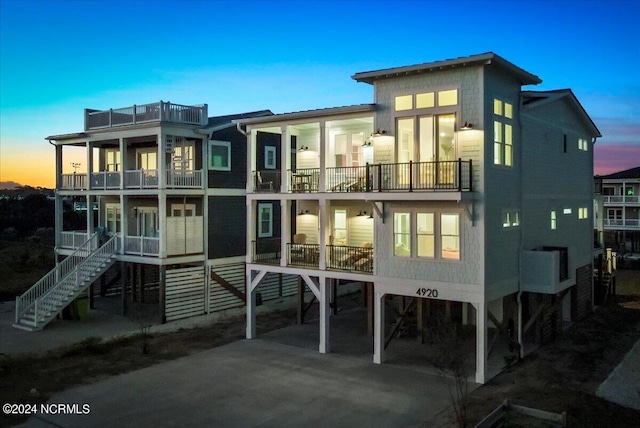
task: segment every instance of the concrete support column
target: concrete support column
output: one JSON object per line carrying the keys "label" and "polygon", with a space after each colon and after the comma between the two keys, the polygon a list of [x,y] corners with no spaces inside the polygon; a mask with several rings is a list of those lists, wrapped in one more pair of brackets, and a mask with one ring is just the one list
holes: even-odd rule
{"label": "concrete support column", "polygon": [[487,355],[487,310],[485,302],[479,302],[474,304],[476,311],[476,367],[475,382],[481,384],[485,383],[487,363],[486,353]]}
{"label": "concrete support column", "polygon": [[374,355],[373,362],[376,364],[382,364],[385,359],[385,351],[384,347],[385,337],[385,294],[377,291],[374,284]]}
{"label": "concrete support column", "polygon": [[327,278],[321,277],[319,279],[319,283],[321,294],[321,298],[319,304],[320,308],[320,335],[319,352],[324,354],[330,352],[330,295],[331,280]]}

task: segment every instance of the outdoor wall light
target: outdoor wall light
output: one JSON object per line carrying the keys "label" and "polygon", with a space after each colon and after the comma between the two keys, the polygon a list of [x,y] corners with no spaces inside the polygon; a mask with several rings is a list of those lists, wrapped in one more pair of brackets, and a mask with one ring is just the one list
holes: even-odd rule
{"label": "outdoor wall light", "polygon": [[301,216],[309,213],[309,211],[307,210],[301,210],[298,215],[299,216]]}
{"label": "outdoor wall light", "polygon": [[462,125],[461,130],[469,130],[473,129],[473,124],[471,123],[465,122],[463,126]]}
{"label": "outdoor wall light", "polygon": [[301,146],[298,151],[301,152],[309,150],[309,147],[307,146]]}
{"label": "outdoor wall light", "polygon": [[360,211],[358,215],[356,216],[363,217],[361,216],[366,216],[366,214],[367,216],[366,211]]}

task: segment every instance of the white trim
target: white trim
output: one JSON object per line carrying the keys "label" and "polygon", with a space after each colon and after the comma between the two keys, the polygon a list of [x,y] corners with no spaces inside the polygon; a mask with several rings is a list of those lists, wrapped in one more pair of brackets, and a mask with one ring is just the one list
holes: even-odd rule
{"label": "white trim", "polygon": [[[207,163],[209,170],[220,171],[231,171],[231,143],[228,141],[213,140],[209,140],[209,151],[208,156]],[[212,165],[211,161],[212,147],[215,146],[220,147],[224,147],[227,149],[227,153],[226,166],[222,165],[220,166],[216,166]]]}
{"label": "white trim", "polygon": [[[257,208],[258,224],[258,238],[273,237],[273,203],[259,203]],[[269,230],[267,231],[263,230],[262,223],[261,212],[263,208],[268,208],[269,212]]]}

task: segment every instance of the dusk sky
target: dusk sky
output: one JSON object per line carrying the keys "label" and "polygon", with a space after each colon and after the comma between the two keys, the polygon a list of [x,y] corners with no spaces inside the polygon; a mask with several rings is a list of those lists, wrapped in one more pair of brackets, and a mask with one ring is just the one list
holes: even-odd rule
{"label": "dusk sky", "polygon": [[208,104],[210,116],[269,109],[276,113],[373,102],[372,86],[354,81],[349,77],[357,72],[440,60],[492,51],[544,80],[542,84],[525,89],[543,90],[571,88],[603,134],[595,148],[595,173],[604,174],[640,165],[640,37],[638,32],[639,0],[460,1],[290,1],[195,1],[146,0],[108,1],[0,0],[0,181],[39,186],[54,187],[54,148],[45,140],[45,136],[82,131],[84,108],[108,109],[163,100],[183,104]]}

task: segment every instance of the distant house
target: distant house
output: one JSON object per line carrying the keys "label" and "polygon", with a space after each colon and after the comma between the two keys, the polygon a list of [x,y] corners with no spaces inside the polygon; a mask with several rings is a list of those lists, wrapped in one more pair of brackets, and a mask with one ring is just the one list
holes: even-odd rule
{"label": "distant house", "polygon": [[542,80],[495,54],[490,53],[449,60],[357,73],[352,78],[372,86],[374,103],[281,114],[236,120],[248,136],[247,213],[247,338],[256,337],[255,302],[263,278],[272,273],[299,275],[320,303],[319,352],[330,352],[330,297],[346,282],[365,282],[373,324],[373,362],[382,364],[399,325],[410,322],[423,334],[430,329],[423,317],[441,310],[461,325],[475,325],[475,380],[482,383],[493,375],[487,363],[495,342],[492,331],[516,349],[531,342],[542,343],[551,339],[564,322],[582,318],[592,310],[592,199],[593,144],[600,133],[570,89],[547,91],[522,90],[522,86],[539,84]]}
{"label": "distant house", "polygon": [[594,225],[596,232],[602,232],[602,240],[605,246],[618,250],[640,253],[640,166],[603,176],[595,176],[596,188],[596,194],[602,196],[597,201],[596,208],[600,214]]}
{"label": "distant house", "polygon": [[[17,300],[15,327],[31,330],[41,329],[74,299],[92,293],[95,288],[103,292],[117,290],[122,296],[122,311],[131,311],[131,302],[155,302],[160,322],[244,305],[245,220],[246,139],[232,120],[272,115],[268,110],[209,118],[207,105],[189,106],[163,102],[107,110],[85,110],[85,126],[82,132],[46,137],[56,147],[56,252],[60,260],[55,269]],[[73,208],[87,217],[85,226],[77,230],[66,230],[63,201],[74,201]],[[65,172],[67,149],[80,147],[86,162],[73,162],[73,172]],[[283,285],[280,277],[274,284],[276,295]],[[296,281],[293,277],[290,289],[295,290]]]}

